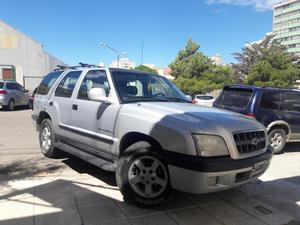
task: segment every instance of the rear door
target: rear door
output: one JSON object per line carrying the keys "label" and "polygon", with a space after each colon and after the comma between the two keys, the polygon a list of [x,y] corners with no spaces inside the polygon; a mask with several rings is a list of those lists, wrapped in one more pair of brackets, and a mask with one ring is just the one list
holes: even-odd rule
{"label": "rear door", "polygon": [[286,122],[290,125],[292,132],[293,139],[294,138],[300,139],[300,92],[287,92],[285,93],[284,94],[284,110],[283,117]]}
{"label": "rear door", "polygon": [[55,89],[54,93],[51,96],[46,105],[46,111],[50,114],[55,130],[58,135],[65,136],[65,132],[61,129],[61,126],[68,123],[70,110],[71,110],[72,100],[72,96],[74,88],[81,73],[81,71],[71,71],[67,73],[66,73],[59,83]]}

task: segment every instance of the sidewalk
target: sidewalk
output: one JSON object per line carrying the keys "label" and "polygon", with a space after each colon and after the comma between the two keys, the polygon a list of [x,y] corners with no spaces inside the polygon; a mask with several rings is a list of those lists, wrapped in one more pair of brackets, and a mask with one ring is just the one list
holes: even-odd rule
{"label": "sidewalk", "polygon": [[[174,191],[174,198],[163,206],[153,209],[143,209],[125,203],[116,185],[113,173],[105,172],[76,158],[57,160],[46,159],[41,156],[32,156],[10,166],[1,167],[0,185],[0,225],[8,224],[33,225],[47,224],[62,225],[94,225],[98,224],[123,225],[133,224],[152,225],[158,224],[167,225],[192,225],[196,224],[211,225],[261,225],[265,224],[274,225],[298,225],[300,220],[300,188],[299,165],[300,153],[289,153],[296,156],[284,155],[276,156],[268,173],[261,178],[266,182],[258,181],[236,189],[218,193],[202,195],[193,195]],[[290,164],[298,162],[297,165],[291,166],[294,173],[289,173],[290,177],[286,177],[278,165],[283,159]]]}

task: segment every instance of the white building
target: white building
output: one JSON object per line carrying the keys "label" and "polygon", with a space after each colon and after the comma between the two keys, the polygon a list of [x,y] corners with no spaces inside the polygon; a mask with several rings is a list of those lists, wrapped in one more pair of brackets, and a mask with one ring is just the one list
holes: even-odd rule
{"label": "white building", "polygon": [[0,20],[0,79],[9,79],[14,80],[24,85],[26,89],[33,90],[40,82],[42,78],[41,77],[45,75],[50,71],[56,68],[58,64],[65,65],[63,62],[57,59],[43,50],[43,45],[39,43]]}
{"label": "white building", "polygon": [[116,60],[111,63],[110,67],[116,68],[120,67],[118,68],[130,69],[135,67],[136,65],[136,63],[134,61],[130,60],[129,59],[126,52],[124,52],[122,57],[119,60],[119,62]]}
{"label": "white building", "polygon": [[299,89],[300,89],[300,80],[297,80],[295,83],[295,87]]}
{"label": "white building", "polygon": [[221,56],[219,56],[221,55],[217,53],[216,55],[209,57],[213,63],[214,64],[218,66],[223,65],[223,60]]}

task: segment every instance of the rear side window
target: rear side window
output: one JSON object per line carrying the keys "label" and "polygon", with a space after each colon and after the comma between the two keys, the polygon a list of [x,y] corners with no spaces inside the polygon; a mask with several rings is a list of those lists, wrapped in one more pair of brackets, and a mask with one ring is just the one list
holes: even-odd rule
{"label": "rear side window", "polygon": [[46,76],[42,81],[38,88],[36,92],[36,94],[43,95],[47,95],[52,86],[57,79],[62,73],[62,71],[54,71],[56,72],[52,72],[47,75]]}
{"label": "rear side window", "polygon": [[2,82],[0,82],[0,88],[3,88],[4,87],[4,83]]}
{"label": "rear side window", "polygon": [[253,93],[253,91],[249,89],[227,88],[229,89],[224,89],[219,98],[217,105],[221,106],[239,108],[246,108],[248,105]]}
{"label": "rear side window", "polygon": [[70,72],[66,75],[65,76],[60,82],[55,92],[55,96],[62,97],[70,98],[71,97],[76,84],[79,77],[81,73],[81,71],[74,71]]}
{"label": "rear side window", "polygon": [[15,83],[7,83],[6,85],[6,89],[11,90],[17,90],[17,87]]}
{"label": "rear side window", "polygon": [[260,103],[260,107],[265,109],[278,110],[280,109],[281,101],[281,96],[280,92],[268,91],[264,91],[261,96]]}
{"label": "rear side window", "polygon": [[285,108],[290,111],[300,112],[300,93],[299,93],[290,92],[285,94]]}

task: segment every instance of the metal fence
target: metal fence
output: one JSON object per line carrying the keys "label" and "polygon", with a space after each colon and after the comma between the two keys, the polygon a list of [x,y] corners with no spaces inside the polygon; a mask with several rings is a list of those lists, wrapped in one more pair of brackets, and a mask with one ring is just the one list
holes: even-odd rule
{"label": "metal fence", "polygon": [[38,76],[23,76],[23,84],[24,88],[30,91],[32,91],[37,87],[38,87],[40,83],[44,77]]}

